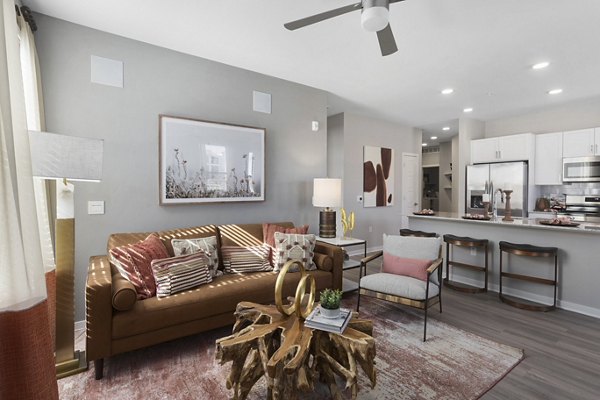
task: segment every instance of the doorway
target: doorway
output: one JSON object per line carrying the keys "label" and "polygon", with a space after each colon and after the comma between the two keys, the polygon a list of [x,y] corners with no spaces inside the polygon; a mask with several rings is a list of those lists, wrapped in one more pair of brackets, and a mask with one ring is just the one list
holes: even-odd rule
{"label": "doorway", "polygon": [[422,207],[425,209],[429,209],[438,212],[439,210],[439,166],[433,166],[429,167],[423,167],[423,171],[422,176],[423,176],[422,195]]}

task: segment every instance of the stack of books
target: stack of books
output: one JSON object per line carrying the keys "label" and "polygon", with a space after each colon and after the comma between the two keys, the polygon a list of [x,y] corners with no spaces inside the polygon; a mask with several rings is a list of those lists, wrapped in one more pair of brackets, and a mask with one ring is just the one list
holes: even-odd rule
{"label": "stack of books", "polygon": [[340,308],[340,317],[335,319],[331,318],[326,318],[320,313],[321,307],[316,307],[305,320],[304,325],[309,328],[340,334],[344,332],[352,316],[352,310]]}

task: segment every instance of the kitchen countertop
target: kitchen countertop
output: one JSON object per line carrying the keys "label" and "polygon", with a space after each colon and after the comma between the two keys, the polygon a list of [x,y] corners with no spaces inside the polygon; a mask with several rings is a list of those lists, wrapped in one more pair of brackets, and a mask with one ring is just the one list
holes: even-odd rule
{"label": "kitchen countertop", "polygon": [[408,218],[449,220],[459,222],[481,224],[485,224],[495,226],[511,226],[532,229],[541,229],[546,230],[585,233],[600,234],[600,224],[596,223],[582,223],[577,227],[570,227],[554,225],[542,225],[538,222],[540,219],[517,218],[513,217],[515,221],[509,222],[502,221],[502,217],[500,217],[496,220],[477,220],[463,219],[462,214],[442,212],[439,212],[432,216],[418,215],[409,215]]}

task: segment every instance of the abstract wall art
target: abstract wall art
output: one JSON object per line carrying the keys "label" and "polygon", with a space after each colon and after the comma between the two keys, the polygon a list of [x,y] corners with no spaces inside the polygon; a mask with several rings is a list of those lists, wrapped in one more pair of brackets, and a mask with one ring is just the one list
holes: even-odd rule
{"label": "abstract wall art", "polygon": [[265,184],[264,177],[265,129],[226,124],[160,115],[159,120],[160,131],[159,136],[159,173],[160,205],[221,202],[264,201]]}
{"label": "abstract wall art", "polygon": [[380,147],[364,146],[363,151],[363,203],[364,207],[376,207],[393,206],[394,202],[394,153],[393,149]]}

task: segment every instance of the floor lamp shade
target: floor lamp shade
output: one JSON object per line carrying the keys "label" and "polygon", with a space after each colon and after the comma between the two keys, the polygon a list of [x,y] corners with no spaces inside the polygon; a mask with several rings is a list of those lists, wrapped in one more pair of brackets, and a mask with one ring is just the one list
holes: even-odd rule
{"label": "floor lamp shade", "polygon": [[55,358],[57,377],[61,378],[88,369],[84,352],[74,351],[74,288],[75,228],[73,194],[74,186],[65,180],[99,182],[102,176],[103,140],[76,137],[36,131],[29,131],[31,158],[32,156],[32,176],[44,179],[59,179],[64,181],[57,193],[57,202],[58,216],[55,223],[56,239],[56,351]]}
{"label": "floor lamp shade", "polygon": [[324,207],[325,209],[320,211],[319,236],[325,238],[336,238],[336,212],[330,208],[341,207],[342,201],[341,179],[321,178],[315,178],[313,186],[313,205],[316,207]]}
{"label": "floor lamp shade", "polygon": [[30,145],[32,160],[32,174],[36,177],[48,179],[63,179],[100,182],[102,173],[103,147],[103,140],[77,137],[37,131],[29,131]]}

